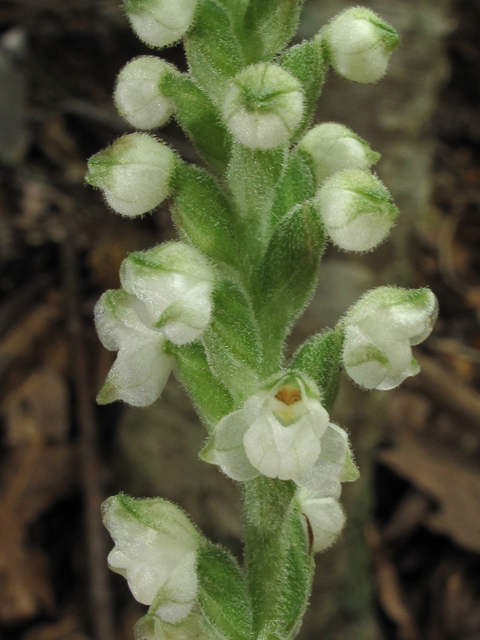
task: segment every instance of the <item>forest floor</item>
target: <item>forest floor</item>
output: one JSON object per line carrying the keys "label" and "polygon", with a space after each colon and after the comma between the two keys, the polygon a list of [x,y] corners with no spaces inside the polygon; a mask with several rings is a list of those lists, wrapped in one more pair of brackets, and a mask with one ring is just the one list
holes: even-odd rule
{"label": "forest floor", "polygon": [[[106,209],[98,193],[83,184],[87,158],[128,130],[112,106],[111,93],[118,70],[133,57],[146,51],[129,29],[114,0],[3,0],[0,5],[0,408],[0,637],[9,640],[85,640],[101,633],[102,640],[112,640],[110,602],[119,640],[132,639],[132,626],[142,611],[135,604],[120,608],[123,596],[108,582],[104,560],[108,543],[98,526],[98,507],[103,495],[117,489],[113,442],[123,407],[96,407],[93,399],[113,360],[100,345],[93,327],[93,305],[105,289],[119,287],[118,268],[126,253],[175,236],[166,208],[139,220],[122,219]],[[386,638],[405,640],[480,640],[480,4],[474,0],[456,1],[455,27],[447,41],[452,75],[443,92],[433,127],[437,136],[433,194],[428,222],[413,242],[413,255],[419,279],[429,283],[440,301],[440,316],[433,334],[418,353],[423,372],[389,395],[387,437],[376,458],[376,512],[367,527],[379,616]],[[171,124],[161,133],[188,160],[196,158],[180,130]],[[179,47],[166,50],[168,60],[185,65]]]}

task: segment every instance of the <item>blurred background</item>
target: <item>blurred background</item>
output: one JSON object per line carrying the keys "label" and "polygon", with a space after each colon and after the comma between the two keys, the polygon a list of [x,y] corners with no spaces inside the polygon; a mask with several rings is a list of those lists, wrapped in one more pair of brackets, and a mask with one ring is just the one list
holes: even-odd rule
{"label": "blurred background", "polygon": [[[5,640],[133,640],[132,626],[145,611],[129,594],[124,580],[106,570],[106,556],[111,545],[99,522],[99,505],[105,497],[121,490],[136,496],[157,495],[178,501],[208,536],[241,556],[241,527],[237,486],[197,458],[205,434],[181,388],[172,377],[159,403],[142,410],[117,404],[98,408],[93,401],[114,357],[99,344],[92,323],[93,305],[105,289],[119,287],[118,271],[125,254],[176,237],[166,207],[137,220],[122,219],[104,206],[100,194],[83,184],[87,158],[129,129],[116,114],[110,97],[118,71],[130,58],[149,52],[129,28],[116,0],[2,0],[0,4],[0,550],[0,637]],[[480,2],[476,0],[370,0],[362,3],[378,12],[401,33],[403,47],[394,54],[389,75],[375,86],[353,85],[330,74],[318,107],[317,121],[340,121],[369,141],[383,156],[377,171],[392,192],[403,214],[389,241],[373,254],[353,257],[330,248],[322,265],[318,293],[290,339],[289,351],[322,326],[330,326],[367,289],[387,282],[404,286],[431,286],[440,301],[440,316],[432,336],[416,351],[423,372],[391,393],[364,393],[343,381],[335,419],[350,432],[363,478],[343,492],[349,522],[337,545],[318,557],[314,591],[301,635],[302,640],[480,640]],[[312,36],[333,14],[356,3],[343,0],[306,0],[298,39]],[[188,160],[198,161],[180,129],[171,123],[160,134]],[[162,56],[186,69],[180,46],[163,51]]]}

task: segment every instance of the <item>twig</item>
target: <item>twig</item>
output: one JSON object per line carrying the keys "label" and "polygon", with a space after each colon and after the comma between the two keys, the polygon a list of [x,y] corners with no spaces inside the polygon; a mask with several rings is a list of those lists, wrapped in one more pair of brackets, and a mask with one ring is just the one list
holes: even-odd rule
{"label": "twig", "polygon": [[96,444],[96,423],[92,404],[83,328],[79,305],[78,262],[68,211],[65,211],[65,239],[63,245],[63,260],[65,297],[71,342],[77,418],[80,432],[80,454],[81,480],[84,499],[84,512],[88,561],[90,607],[96,640],[115,640],[113,624],[111,597],[106,560],[107,553],[106,536],[101,521],[100,506],[104,498],[102,490],[101,473],[101,466]]}

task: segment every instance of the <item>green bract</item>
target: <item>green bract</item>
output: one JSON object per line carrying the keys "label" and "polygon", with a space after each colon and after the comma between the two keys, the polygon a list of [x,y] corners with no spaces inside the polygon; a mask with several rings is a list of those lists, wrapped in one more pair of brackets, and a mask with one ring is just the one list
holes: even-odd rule
{"label": "green bract", "polygon": [[126,13],[137,35],[153,47],[163,47],[183,38],[188,64],[185,74],[156,56],[143,56],[130,62],[119,74],[114,96],[119,113],[138,129],[156,128],[173,116],[194,145],[202,166],[187,163],[157,139],[141,133],[127,134],[90,159],[87,181],[102,190],[109,205],[120,214],[134,216],[146,213],[167,199],[180,240],[128,255],[120,269],[121,290],[105,292],[95,307],[97,330],[105,348],[119,352],[97,400],[102,403],[120,400],[143,407],[158,399],[172,370],[189,394],[209,435],[200,456],[238,482],[242,493],[246,542],[243,568],[226,550],[205,540],[178,507],[162,499],[138,500],[119,495],[104,503],[104,521],[116,544],[109,557],[110,568],[125,575],[134,596],[150,608],[135,626],[135,640],[292,640],[298,633],[311,591],[315,553],[332,545],[347,519],[340,503],[342,484],[359,478],[347,432],[328,418],[337,394],[342,366],[357,383],[367,388],[389,389],[419,370],[410,349],[429,334],[436,315],[436,298],[427,288],[413,291],[383,286],[367,294],[333,327],[309,338],[288,361],[283,343],[315,291],[318,268],[328,237],[344,250],[369,251],[386,238],[398,213],[386,186],[369,170],[381,157],[363,140],[342,124],[326,123],[310,128],[329,65],[346,78],[365,83],[379,80],[399,39],[394,29],[368,9],[357,8],[341,13],[311,40],[287,47],[297,27],[302,0],[123,0]]}

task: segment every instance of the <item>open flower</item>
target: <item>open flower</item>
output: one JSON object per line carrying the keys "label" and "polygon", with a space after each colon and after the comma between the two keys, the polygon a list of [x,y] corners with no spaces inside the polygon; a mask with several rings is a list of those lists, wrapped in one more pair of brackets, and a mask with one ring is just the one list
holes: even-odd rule
{"label": "open flower", "polygon": [[419,365],[412,355],[411,346],[421,343],[430,333],[438,313],[438,305],[434,294],[428,289],[410,290],[392,287],[380,287],[369,292],[352,307],[343,320],[345,335],[343,358],[346,371],[353,380],[365,388],[387,390],[398,386],[405,378],[415,375],[419,372]]}
{"label": "open flower", "polygon": [[119,495],[110,498],[102,504],[103,521],[116,545],[108,556],[109,567],[126,578],[131,591],[137,601],[143,604],[151,605],[150,612],[170,623],[178,622],[189,614],[195,602],[197,591],[196,558],[201,536],[180,508],[165,500],[159,499],[147,499],[137,500],[124,495]]}
{"label": "open flower", "polygon": [[205,461],[219,465],[225,473],[235,480],[249,480],[262,474],[268,477],[289,480],[301,477],[311,469],[318,458],[321,450],[320,440],[328,425],[328,414],[321,404],[318,390],[314,384],[299,374],[288,373],[252,396],[245,403],[243,408],[224,417],[217,426],[213,437],[201,454]]}
{"label": "open flower", "polygon": [[158,246],[149,251],[132,253],[123,263],[121,269],[121,278],[123,289],[105,292],[95,307],[95,321],[98,334],[105,348],[119,353],[98,396],[98,402],[104,404],[122,399],[133,406],[147,406],[156,400],[163,390],[173,365],[172,357],[165,354],[165,339],[180,345],[195,340],[209,324],[211,313],[211,296],[214,279],[214,270],[199,251],[183,243],[178,242]]}

